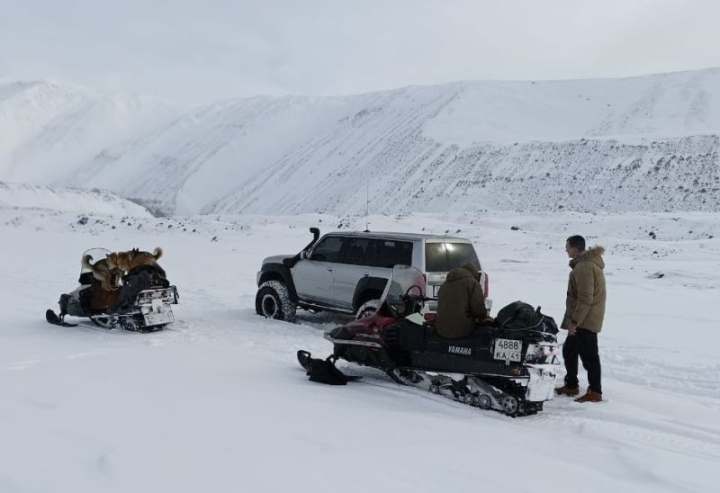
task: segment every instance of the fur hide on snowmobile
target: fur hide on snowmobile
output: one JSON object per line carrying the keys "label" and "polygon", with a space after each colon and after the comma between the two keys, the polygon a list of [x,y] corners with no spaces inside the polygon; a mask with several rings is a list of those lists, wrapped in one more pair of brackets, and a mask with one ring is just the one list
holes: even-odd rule
{"label": "fur hide on snowmobile", "polygon": [[[59,300],[60,310],[58,315],[52,310],[47,310],[46,318],[49,323],[67,326],[77,325],[65,321],[65,315],[87,318],[95,325],[107,329],[120,328],[133,331],[146,332],[160,330],[174,321],[171,305],[178,303],[178,295],[176,287],[170,284],[163,269],[158,265],[139,265],[133,268],[123,276],[121,286],[108,290],[103,288],[102,284],[84,264],[78,281],[80,285],[74,291],[61,295]],[[91,254],[93,259],[102,259],[111,252],[105,249],[94,248],[84,253],[82,259]]]}

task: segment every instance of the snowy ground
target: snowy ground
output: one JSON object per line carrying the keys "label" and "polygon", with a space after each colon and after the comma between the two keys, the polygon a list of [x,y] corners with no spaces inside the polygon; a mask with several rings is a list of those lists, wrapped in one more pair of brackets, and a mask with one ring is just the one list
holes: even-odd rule
{"label": "snowy ground", "polygon": [[[294,358],[300,347],[324,356],[331,350],[321,334],[343,318],[305,315],[295,324],[263,320],[254,314],[255,274],[264,255],[295,252],[309,241],[308,227],[319,225],[323,231],[336,229],[341,221],[353,229],[364,229],[364,220],[350,221],[324,216],[162,219],[91,215],[83,226],[77,214],[0,209],[0,311],[4,319],[0,329],[0,489],[3,493],[36,492],[353,492],[538,491],[715,492],[720,475],[720,316],[716,308],[720,293],[720,217],[716,214],[651,215],[433,216],[370,217],[372,230],[452,232],[472,238],[491,279],[491,294],[497,308],[520,298],[559,318],[562,314],[568,269],[563,239],[577,232],[606,247],[608,307],[605,327],[600,337],[605,403],[580,405],[567,398],[555,399],[537,416],[513,419],[491,411],[482,411],[395,384],[372,370],[353,368],[366,378],[343,388],[310,383]],[[164,247],[162,263],[182,295],[172,330],[150,334],[53,327],[44,322],[44,309],[55,308],[59,294],[74,289],[83,250],[96,246],[118,249]]]}

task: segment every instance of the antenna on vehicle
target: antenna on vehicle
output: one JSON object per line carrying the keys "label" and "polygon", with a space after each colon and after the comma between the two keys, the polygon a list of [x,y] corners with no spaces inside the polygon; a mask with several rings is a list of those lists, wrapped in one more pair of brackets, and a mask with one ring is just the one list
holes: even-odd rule
{"label": "antenna on vehicle", "polygon": [[369,204],[369,180],[366,180],[366,217],[365,215],[366,223],[366,228],[364,232],[369,232],[368,222]]}

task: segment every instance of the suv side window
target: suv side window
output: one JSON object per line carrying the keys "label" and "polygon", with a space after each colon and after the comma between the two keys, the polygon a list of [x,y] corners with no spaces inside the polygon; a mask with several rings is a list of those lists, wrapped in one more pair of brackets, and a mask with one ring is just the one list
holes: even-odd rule
{"label": "suv side window", "polygon": [[361,238],[352,238],[347,240],[348,244],[343,257],[343,263],[353,265],[366,265],[368,251],[370,244],[370,240]]}
{"label": "suv side window", "polygon": [[342,255],[342,249],[345,238],[338,236],[329,236],[321,240],[320,240],[313,250],[309,260],[315,260],[319,262],[339,262]]}
{"label": "suv side window", "polygon": [[397,265],[412,265],[412,250],[413,244],[410,242],[391,240],[374,240],[368,260],[369,265],[375,267],[391,268]]}
{"label": "suv side window", "polygon": [[336,236],[331,236],[323,239],[317,243],[317,244],[313,249],[310,258],[308,259],[316,261],[335,262],[339,262],[341,258],[342,249],[344,241],[344,238]]}

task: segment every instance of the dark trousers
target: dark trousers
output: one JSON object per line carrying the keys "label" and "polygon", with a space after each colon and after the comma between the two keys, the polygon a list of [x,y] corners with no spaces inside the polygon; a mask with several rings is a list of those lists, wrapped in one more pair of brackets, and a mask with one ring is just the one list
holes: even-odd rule
{"label": "dark trousers", "polygon": [[587,372],[590,390],[595,392],[602,393],[601,382],[601,368],[597,338],[597,333],[590,331],[586,329],[578,328],[575,334],[567,337],[563,346],[563,354],[564,362],[567,374],[565,378],[565,386],[575,388],[579,387],[578,376],[578,358],[581,360],[584,368]]}

